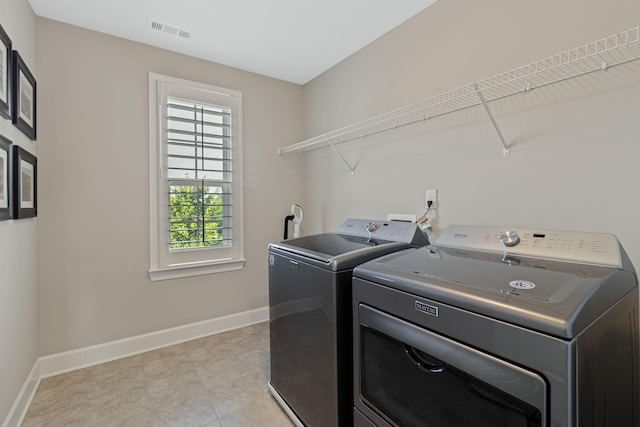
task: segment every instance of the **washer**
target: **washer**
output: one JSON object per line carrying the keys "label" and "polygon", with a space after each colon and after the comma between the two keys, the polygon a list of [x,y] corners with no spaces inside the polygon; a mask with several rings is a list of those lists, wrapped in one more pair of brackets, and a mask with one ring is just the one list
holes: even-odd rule
{"label": "washer", "polygon": [[270,244],[268,249],[270,324],[271,377],[269,389],[274,397],[296,424],[312,427],[353,426],[351,293],[352,271],[355,266],[380,256],[415,246],[428,244],[428,239],[415,223],[348,219],[333,233],[324,233]]}
{"label": "washer", "polygon": [[354,342],[354,416],[356,426],[472,426],[635,427],[639,425],[639,396],[638,281],[633,267],[615,235],[455,225],[444,230],[433,246],[394,253],[362,265],[354,269],[353,290]]}

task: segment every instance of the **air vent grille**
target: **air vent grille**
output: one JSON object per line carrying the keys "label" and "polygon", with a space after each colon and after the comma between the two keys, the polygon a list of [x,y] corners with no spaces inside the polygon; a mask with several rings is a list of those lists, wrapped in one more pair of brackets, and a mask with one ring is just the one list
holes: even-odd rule
{"label": "air vent grille", "polygon": [[191,39],[191,34],[190,32],[173,25],[167,24],[162,23],[154,19],[148,18],[147,23],[147,27],[153,30],[158,31],[187,39]]}

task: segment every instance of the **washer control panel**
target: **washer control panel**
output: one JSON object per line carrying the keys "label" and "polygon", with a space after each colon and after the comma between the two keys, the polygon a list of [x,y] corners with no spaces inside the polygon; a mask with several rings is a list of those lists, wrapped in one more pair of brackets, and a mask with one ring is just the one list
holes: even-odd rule
{"label": "washer control panel", "polygon": [[474,250],[527,256],[532,257],[590,264],[611,266],[620,268],[622,264],[620,246],[617,237],[611,234],[532,229],[524,228],[507,228],[460,225],[451,225],[443,230],[435,243],[436,245]]}
{"label": "washer control panel", "polygon": [[428,240],[422,231],[416,223],[397,221],[369,220],[363,219],[348,219],[340,225],[336,232],[339,234],[344,234],[390,241],[404,242],[419,245],[424,245],[428,244]]}

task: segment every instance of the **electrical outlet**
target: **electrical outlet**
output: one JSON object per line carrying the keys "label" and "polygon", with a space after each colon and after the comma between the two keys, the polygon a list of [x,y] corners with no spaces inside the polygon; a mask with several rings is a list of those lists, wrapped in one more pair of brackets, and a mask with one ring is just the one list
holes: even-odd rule
{"label": "electrical outlet", "polygon": [[429,189],[427,190],[426,191],[426,205],[427,209],[429,206],[429,202],[431,202],[432,206],[436,204],[437,200],[437,189]]}

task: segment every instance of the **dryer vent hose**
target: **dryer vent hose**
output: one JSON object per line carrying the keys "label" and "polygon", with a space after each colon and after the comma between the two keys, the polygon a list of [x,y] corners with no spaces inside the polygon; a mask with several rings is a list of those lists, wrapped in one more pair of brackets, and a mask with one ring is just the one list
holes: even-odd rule
{"label": "dryer vent hose", "polygon": [[303,219],[303,208],[297,204],[293,204],[291,207],[291,214],[285,217],[284,228],[284,239],[286,240],[288,237],[288,224],[290,220],[293,224],[294,228],[293,229],[293,238],[299,237],[300,233],[300,224]]}
{"label": "dryer vent hose", "polygon": [[284,220],[284,240],[287,240],[288,238],[288,232],[289,222],[295,218],[295,216],[293,215],[287,215]]}

